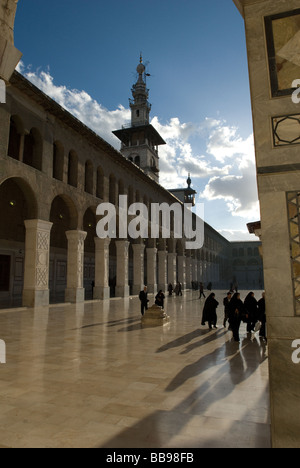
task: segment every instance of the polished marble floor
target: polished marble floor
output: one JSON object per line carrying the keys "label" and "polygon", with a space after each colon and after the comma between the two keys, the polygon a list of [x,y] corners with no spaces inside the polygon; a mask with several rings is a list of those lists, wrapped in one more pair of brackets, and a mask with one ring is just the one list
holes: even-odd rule
{"label": "polished marble floor", "polygon": [[[0,365],[0,447],[34,447],[180,448],[225,447],[270,447],[270,436],[267,347],[257,336],[248,337],[243,325],[240,346],[232,341],[232,334],[222,327],[223,307],[219,310],[219,330],[210,331],[200,325],[203,301],[199,302],[197,293],[187,292],[183,298],[167,298],[166,309],[171,319],[169,324],[159,328],[141,328],[138,298],[75,305],[66,305],[40,309],[0,311],[0,338],[7,344],[7,363]],[[218,292],[219,301],[225,296],[223,292]]]}

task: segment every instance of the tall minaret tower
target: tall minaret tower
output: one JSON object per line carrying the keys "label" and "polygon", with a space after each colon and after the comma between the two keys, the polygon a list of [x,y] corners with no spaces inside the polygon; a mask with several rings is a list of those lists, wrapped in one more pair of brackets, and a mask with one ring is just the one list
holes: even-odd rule
{"label": "tall minaret tower", "polygon": [[160,135],[150,123],[150,117],[151,105],[148,101],[149,91],[146,86],[146,70],[141,55],[139,64],[137,67],[138,79],[132,88],[132,92],[133,100],[130,98],[131,118],[131,124],[113,132],[122,142],[121,153],[125,157],[138,166],[150,177],[157,182],[159,182],[159,165],[158,146],[166,144]]}

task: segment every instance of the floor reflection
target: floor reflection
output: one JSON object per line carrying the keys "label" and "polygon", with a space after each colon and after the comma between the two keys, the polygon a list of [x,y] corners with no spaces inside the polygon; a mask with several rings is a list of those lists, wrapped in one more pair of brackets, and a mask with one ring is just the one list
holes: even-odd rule
{"label": "floor reflection", "polygon": [[[34,310],[1,312],[0,317],[1,339],[5,340],[7,347],[7,365],[0,365],[0,445],[10,447],[152,447],[156,448],[187,447],[270,447],[267,345],[257,336],[247,335],[243,325],[240,345],[232,341],[232,334],[222,327],[223,313],[219,310],[219,330],[210,331],[200,326],[202,308],[197,293],[187,292],[183,298],[166,299],[166,310],[171,319],[169,326],[142,329],[139,299],[97,302],[76,306],[57,306]],[[217,293],[218,301],[222,301],[223,293]]]}

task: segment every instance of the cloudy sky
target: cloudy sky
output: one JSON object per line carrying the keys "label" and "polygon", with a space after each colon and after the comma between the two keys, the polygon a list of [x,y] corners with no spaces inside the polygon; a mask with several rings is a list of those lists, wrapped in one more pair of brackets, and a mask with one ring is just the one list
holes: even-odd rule
{"label": "cloudy sky", "polygon": [[119,150],[121,144],[111,133],[131,120],[128,102],[131,88],[136,79],[135,71],[141,51],[150,76],[147,84],[150,89],[150,101],[152,105],[152,123],[168,144],[160,148],[160,183],[167,188],[185,187],[188,172],[198,193],[197,201],[205,204],[205,220],[230,240],[256,239],[247,233],[246,223],[260,219],[256,184],[253,136],[246,51],[243,21],[231,0],[109,0],[53,0],[49,2],[19,0],[15,28],[15,44],[24,54],[18,71]]}

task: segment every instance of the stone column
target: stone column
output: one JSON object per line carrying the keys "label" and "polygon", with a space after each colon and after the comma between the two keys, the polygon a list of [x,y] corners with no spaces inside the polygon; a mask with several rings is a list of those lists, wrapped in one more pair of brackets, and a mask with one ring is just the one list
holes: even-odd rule
{"label": "stone column", "polygon": [[109,248],[111,240],[107,238],[108,239],[101,239],[97,237],[95,239],[95,282],[94,293],[93,297],[97,300],[97,299],[104,300],[110,298],[109,277]]}
{"label": "stone column", "polygon": [[164,250],[159,250],[158,253],[158,290],[163,290],[161,291],[166,292],[168,288],[167,277],[168,276],[167,271],[167,265],[168,265],[167,261],[168,257],[168,253]]}
{"label": "stone column", "polygon": [[190,289],[191,287],[192,278],[191,275],[191,258],[192,257],[188,256],[186,258],[186,285],[187,289]]}
{"label": "stone column", "polygon": [[138,295],[144,288],[144,257],[145,245],[143,244],[132,244],[133,252],[133,295]]}
{"label": "stone column", "polygon": [[65,232],[68,240],[68,252],[67,275],[67,288],[65,292],[65,298],[66,302],[77,303],[84,302],[85,296],[85,290],[83,286],[84,264],[84,242],[88,233],[76,230]]}
{"label": "stone column", "polygon": [[25,223],[26,230],[25,253],[25,266],[24,279],[23,302],[23,307],[36,307],[49,305],[49,270],[50,248],[50,232],[52,227],[52,223],[40,220],[27,220]]}
{"label": "stone column", "polygon": [[202,261],[200,260],[198,260],[198,282],[201,282],[203,279],[203,268]]}
{"label": "stone column", "polygon": [[148,292],[153,294],[157,292],[157,249],[155,248],[148,248],[146,249],[147,255],[147,282]]}
{"label": "stone column", "polygon": [[198,263],[197,259],[193,258],[195,259],[192,259],[192,278],[194,282],[197,282],[198,280]]}
{"label": "stone column", "polygon": [[130,242],[126,241],[116,241],[117,259],[117,274],[116,293],[116,297],[129,297],[130,292],[129,290],[129,286],[128,282],[129,278],[128,272],[129,268],[129,248]]}
{"label": "stone column", "polygon": [[182,284],[182,288],[183,290],[186,289],[186,258],[183,254],[183,256],[178,256],[178,281]]}
{"label": "stone column", "polygon": [[175,253],[169,253],[168,256],[168,284],[172,284],[174,288],[177,283],[177,254]]}

